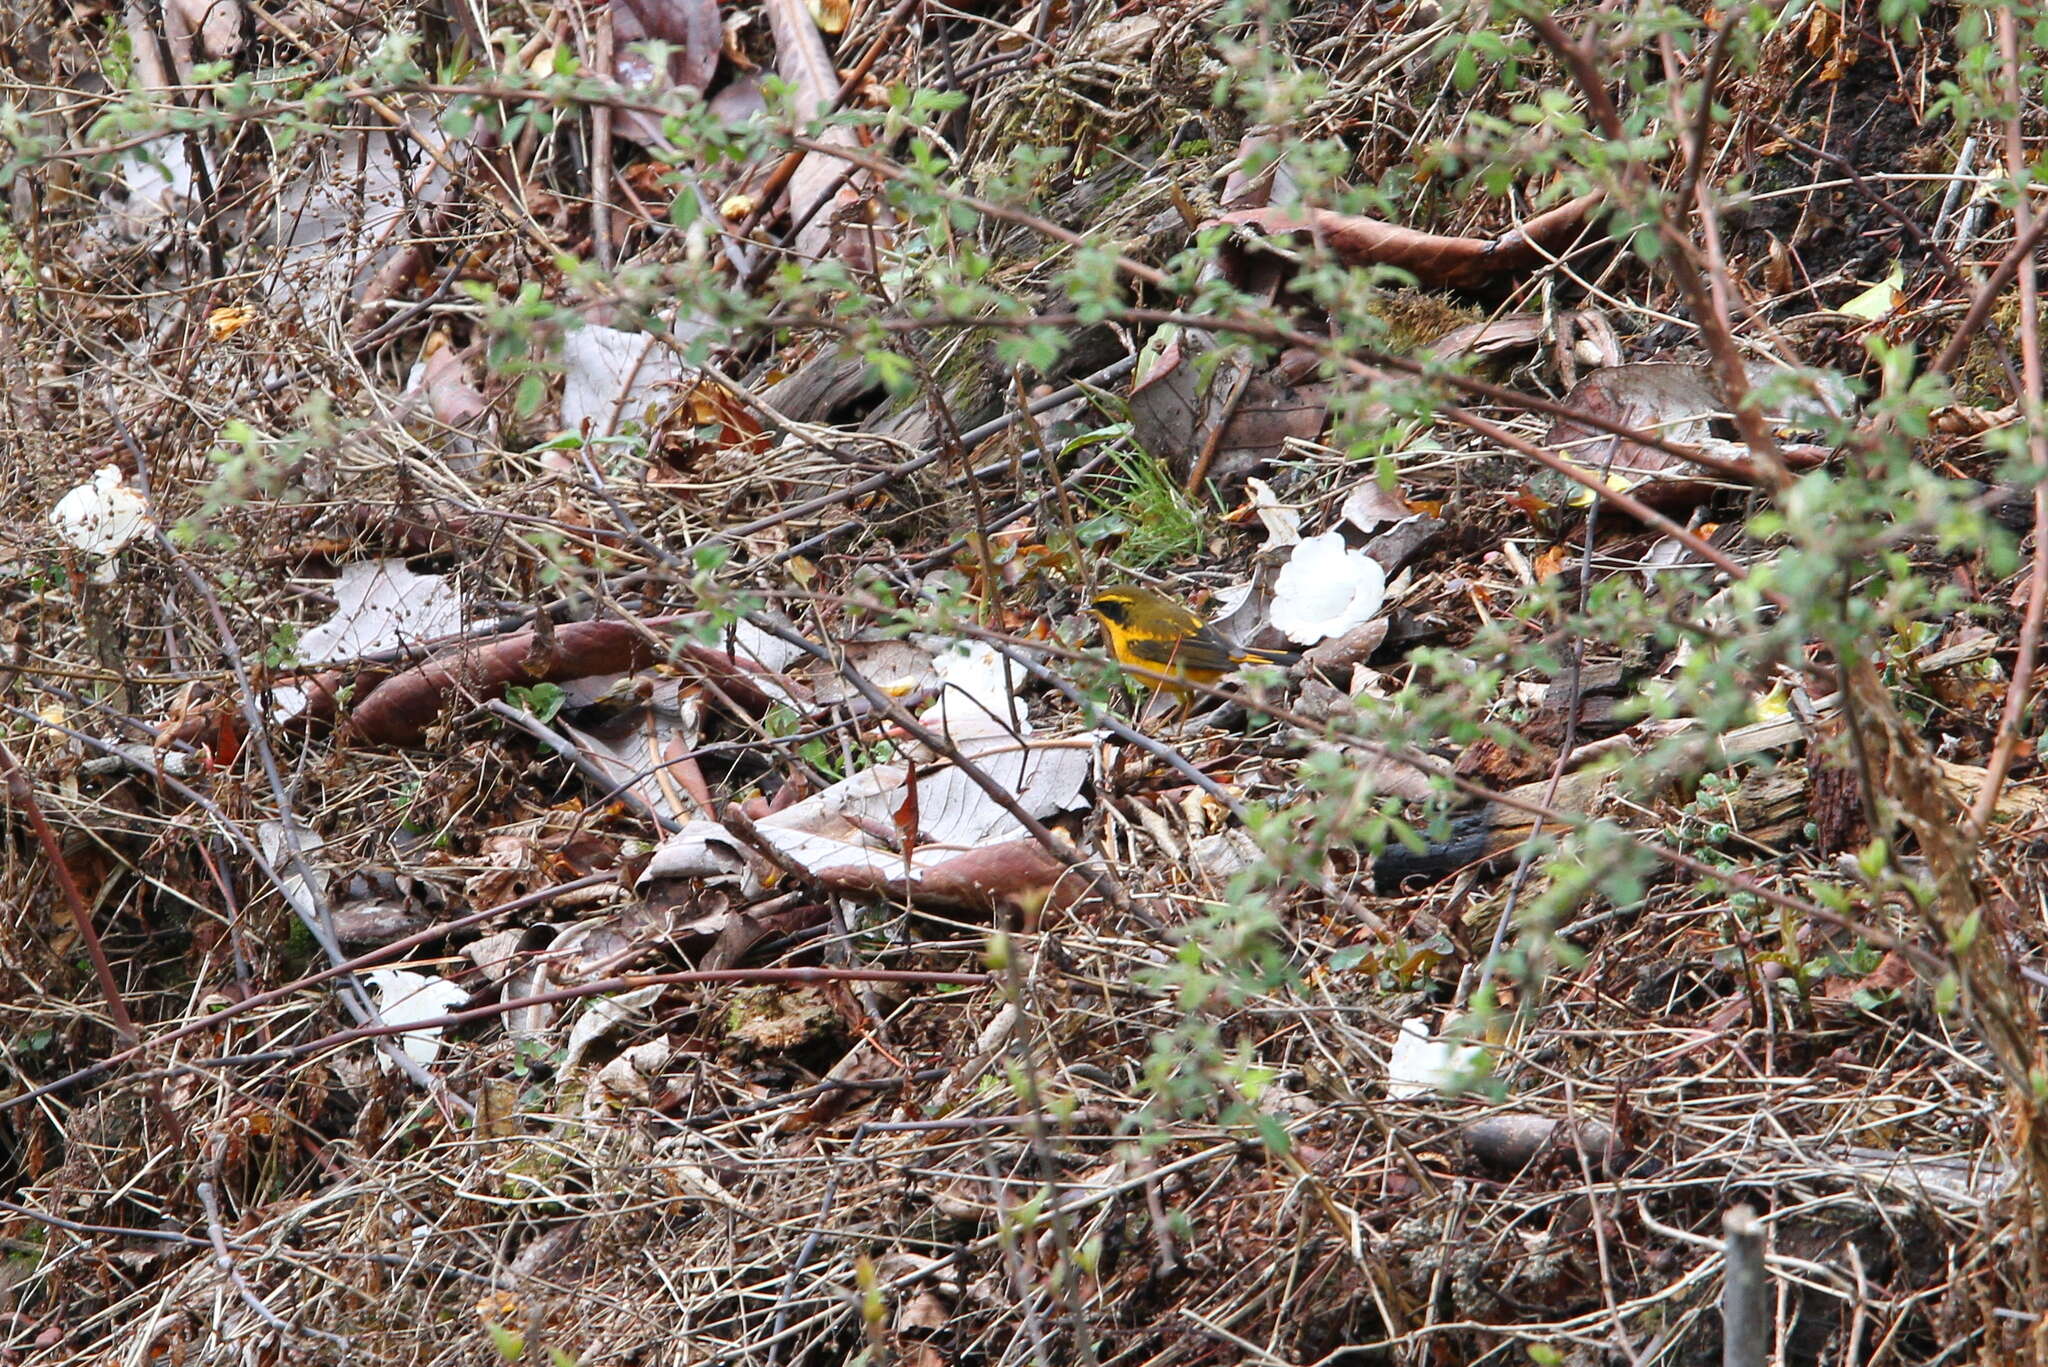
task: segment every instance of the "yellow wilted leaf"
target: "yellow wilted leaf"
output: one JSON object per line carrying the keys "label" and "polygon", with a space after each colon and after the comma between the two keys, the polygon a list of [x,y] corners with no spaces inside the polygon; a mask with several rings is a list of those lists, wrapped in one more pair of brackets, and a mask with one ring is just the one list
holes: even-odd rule
{"label": "yellow wilted leaf", "polygon": [[251,309],[240,304],[213,309],[207,316],[206,322],[212,339],[216,341],[223,340],[255,321],[257,314]]}
{"label": "yellow wilted leaf", "polygon": [[[1574,481],[1566,500],[1569,507],[1580,508],[1591,506],[1596,496],[1593,490],[1585,485]],[[1586,474],[1592,475],[1608,488],[1626,494],[1632,487],[1632,482],[1620,473],[1611,470],[1602,475],[1587,469]],[[1579,469],[1585,468],[1574,463],[1566,462]]]}
{"label": "yellow wilted leaf", "polygon": [[1897,309],[1905,301],[1901,287],[1904,280],[1902,264],[1896,263],[1886,278],[1837,308],[1836,312],[1868,321],[1877,321]]}

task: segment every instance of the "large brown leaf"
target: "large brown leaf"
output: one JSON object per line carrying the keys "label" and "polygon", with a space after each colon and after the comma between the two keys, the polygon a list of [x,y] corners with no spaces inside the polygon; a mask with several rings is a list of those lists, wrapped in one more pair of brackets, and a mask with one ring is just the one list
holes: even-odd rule
{"label": "large brown leaf", "polygon": [[[658,91],[669,89],[705,90],[714,74],[723,43],[722,23],[717,0],[612,0],[613,46],[613,75],[624,85]],[[658,120],[630,109],[619,114],[617,127],[620,134],[645,144],[660,142]],[[655,69],[642,45],[652,40],[671,45],[664,70]]]}

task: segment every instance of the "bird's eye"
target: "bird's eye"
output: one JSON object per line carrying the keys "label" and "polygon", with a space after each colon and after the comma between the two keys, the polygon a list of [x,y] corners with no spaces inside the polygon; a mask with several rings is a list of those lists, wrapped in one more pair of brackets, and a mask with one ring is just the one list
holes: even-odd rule
{"label": "bird's eye", "polygon": [[1123,600],[1105,597],[1096,599],[1091,605],[1093,610],[1108,620],[1121,624],[1125,619],[1127,605]]}

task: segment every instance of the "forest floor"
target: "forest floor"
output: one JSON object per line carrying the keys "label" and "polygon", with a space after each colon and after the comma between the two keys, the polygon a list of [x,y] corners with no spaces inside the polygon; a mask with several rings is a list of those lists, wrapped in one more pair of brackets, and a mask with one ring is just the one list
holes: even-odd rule
{"label": "forest floor", "polygon": [[[0,837],[0,1363],[349,1362],[1227,1364],[1719,1363],[1730,1210],[1763,1220],[1766,1342],[1783,1365],[2022,1360],[2048,1323],[2024,1154],[2032,1122],[1945,939],[1876,877],[1869,779],[1835,741],[1855,724],[1800,642],[1735,672],[1715,720],[1635,706],[1689,666],[1664,640],[1594,642],[1565,625],[1589,593],[1693,576],[1705,623],[1773,543],[1743,525],[1769,503],[1692,296],[1536,169],[1481,193],[1467,164],[1536,88],[1585,105],[1555,47],[1460,69],[1493,18],[1423,0],[1257,7],[668,0],[427,5],[19,4],[0,23],[12,143],[0,364],[0,741],[11,782]],[[1929,10],[1912,45],[1854,0],[1787,11],[1722,82],[1698,181],[1717,223],[1688,223],[1751,364],[1828,371],[1845,406],[1867,400],[1888,345],[1940,352],[2016,231],[1986,183],[1997,129],[1958,128],[1936,105],[1957,61],[1956,12]],[[1952,597],[1886,627],[1872,654],[1955,809],[1996,798],[1974,868],[1996,954],[2029,1004],[2042,976],[2041,775],[2029,743],[2000,756],[2001,711],[2020,660],[2028,571],[1902,539],[1899,562]],[[1105,665],[1093,594],[1138,580],[1215,618],[1221,639],[1308,655],[1176,707]],[[1375,293],[1390,359],[1347,371],[1280,332],[1236,353],[1170,262],[1214,237],[1205,273],[1282,305],[1310,344],[1333,328],[1294,275],[1302,230],[1352,269],[1407,272]],[[766,80],[868,114],[908,87],[966,96],[790,143],[669,156],[660,118],[601,79],[645,83],[644,36],[715,121],[760,127]],[[1925,471],[1994,495],[2021,374],[2009,300],[1955,365],[1955,397],[1913,447]],[[1300,139],[1341,150],[1340,182],[1396,189],[1378,212],[1309,217],[1262,153]],[[1470,725],[1377,744],[1340,724],[1359,707],[1409,708],[1448,668],[1491,690]],[[940,326],[931,277],[975,254],[1042,330]],[[1626,896],[1558,861],[1559,832],[1591,821],[1660,852]],[[1247,50],[1319,91],[1286,127],[1261,125],[1230,94]],[[721,270],[746,327],[632,296],[633,278]],[[1485,382],[1389,425],[1402,366],[1427,348]],[[947,238],[882,193],[910,152],[941,147]],[[1794,471],[1855,463],[1788,407],[1768,417]],[[1702,738],[1696,769],[1627,787],[1602,765]],[[1111,247],[1127,308],[1094,314],[1064,272]],[[1639,168],[1693,212],[1682,157]],[[414,23],[415,77],[397,81],[390,35]],[[2018,534],[2032,526],[2026,491],[1993,511]],[[1615,428],[1722,457],[1697,465]]]}

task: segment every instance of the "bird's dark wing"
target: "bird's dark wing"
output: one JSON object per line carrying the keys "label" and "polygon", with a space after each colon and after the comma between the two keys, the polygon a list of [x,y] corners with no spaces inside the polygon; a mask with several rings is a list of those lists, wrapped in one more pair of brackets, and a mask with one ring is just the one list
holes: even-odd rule
{"label": "bird's dark wing", "polygon": [[1222,675],[1232,668],[1231,653],[1225,642],[1214,632],[1205,626],[1191,634],[1177,639],[1134,637],[1128,643],[1132,655],[1141,662],[1158,668],[1163,672],[1183,671],[1200,674]]}

